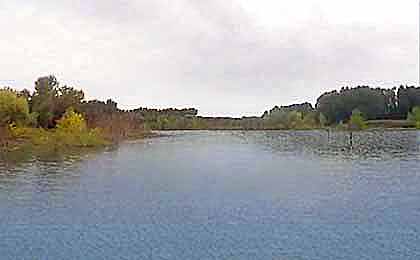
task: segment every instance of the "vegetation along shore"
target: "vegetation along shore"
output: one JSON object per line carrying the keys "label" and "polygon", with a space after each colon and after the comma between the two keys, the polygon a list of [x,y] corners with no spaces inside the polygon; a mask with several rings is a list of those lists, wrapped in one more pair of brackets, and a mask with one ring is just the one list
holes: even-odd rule
{"label": "vegetation along shore", "polygon": [[402,86],[390,89],[361,86],[324,93],[318,99],[315,107],[308,103],[285,106],[277,106],[260,116],[236,118],[222,117],[198,117],[198,110],[194,108],[175,109],[171,108],[163,110],[143,108],[128,110],[119,109],[116,102],[111,99],[106,101],[92,100],[87,101],[83,91],[66,85],[61,85],[53,75],[36,79],[34,91],[24,90],[16,90],[6,87],[0,89],[0,146],[2,152],[36,149],[50,149],[57,150],[73,148],[89,148],[102,147],[131,138],[140,138],[151,135],[153,130],[295,130],[330,128],[349,130],[361,130],[373,127],[420,128],[420,88],[411,86]]}

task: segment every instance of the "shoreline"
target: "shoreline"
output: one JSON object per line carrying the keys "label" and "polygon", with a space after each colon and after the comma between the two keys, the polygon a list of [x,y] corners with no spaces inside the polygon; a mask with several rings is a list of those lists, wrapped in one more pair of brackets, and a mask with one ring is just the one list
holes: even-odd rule
{"label": "shoreline", "polygon": [[[220,130],[208,129],[206,130],[164,130],[145,132],[132,133],[124,138],[119,138],[115,141],[109,141],[100,145],[90,146],[84,146],[80,144],[69,145],[57,143],[36,144],[29,139],[21,138],[9,138],[4,146],[4,140],[0,140],[0,165],[17,165],[35,160],[57,160],[61,160],[68,156],[78,156],[92,154],[97,154],[106,151],[117,149],[121,143],[139,142],[153,138],[168,137],[170,132],[183,132],[187,133],[210,132],[235,132],[239,133],[252,132],[315,132],[322,135],[324,131],[327,135],[328,129],[310,129],[298,130],[294,129],[286,130],[244,130],[232,129],[233,130],[224,129]],[[387,132],[415,132],[420,130],[413,128],[370,128],[353,132],[346,129],[329,129],[329,133],[354,134],[371,134]]]}
{"label": "shoreline", "polygon": [[[161,130],[155,130],[144,132],[133,133],[121,138],[112,139],[104,138],[105,142],[94,145],[85,145],[76,143],[69,145],[64,143],[54,142],[48,142],[44,144],[40,144],[34,143],[30,138],[16,137],[7,137],[0,144],[1,151],[0,152],[0,156],[18,152],[25,152],[30,153],[39,151],[43,151],[66,152],[63,150],[96,150],[114,146],[124,142],[141,140],[153,138],[165,137],[170,132],[201,132],[199,131],[214,132],[228,131],[235,132],[304,132],[317,131],[321,132],[325,131],[336,132],[365,132],[388,131],[403,131],[407,132],[416,131],[420,131],[419,129],[413,128],[380,127],[379,127],[371,127],[367,129],[353,131],[348,129],[328,128],[298,129],[183,129]],[[46,130],[47,135],[51,136],[55,133]]]}
{"label": "shoreline", "polygon": [[[19,161],[19,158],[36,156],[46,154],[65,154],[71,152],[82,152],[96,151],[114,147],[123,142],[133,140],[140,140],[158,137],[161,135],[152,131],[150,132],[132,132],[125,137],[111,138],[103,136],[94,138],[96,139],[90,144],[84,144],[78,139],[79,135],[60,136],[57,131],[32,128],[27,128],[28,133],[22,134],[22,136],[13,136],[9,130],[7,136],[0,137],[0,161]],[[65,138],[69,138],[69,140],[64,140]]]}

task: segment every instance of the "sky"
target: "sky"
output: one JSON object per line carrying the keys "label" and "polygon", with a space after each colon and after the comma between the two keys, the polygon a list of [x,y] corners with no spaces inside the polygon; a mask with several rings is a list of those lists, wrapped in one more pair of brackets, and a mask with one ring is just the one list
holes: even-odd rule
{"label": "sky", "polygon": [[271,0],[36,0],[0,0],[0,86],[32,89],[37,77],[53,74],[64,84],[83,89],[89,99],[113,99],[124,109],[143,107],[157,108],[178,107],[196,107],[203,116],[258,116],[274,106],[305,102],[315,103],[321,93],[347,86],[367,85],[385,87],[393,87],[401,84],[417,85],[419,52],[418,39],[419,4],[417,0],[394,1],[372,0],[295,0],[291,1]]}

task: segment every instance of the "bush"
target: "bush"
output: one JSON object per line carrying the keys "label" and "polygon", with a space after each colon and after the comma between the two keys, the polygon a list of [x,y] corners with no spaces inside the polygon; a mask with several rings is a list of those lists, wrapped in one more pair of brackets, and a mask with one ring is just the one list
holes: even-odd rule
{"label": "bush", "polygon": [[88,129],[84,117],[80,114],[76,113],[73,109],[68,109],[64,115],[57,123],[57,130],[55,134],[58,143],[67,146],[72,146],[91,147],[104,145],[107,143],[100,129],[97,128],[93,129]]}
{"label": "bush", "polygon": [[54,149],[56,150],[62,148],[64,149],[70,147],[96,147],[108,144],[103,135],[100,129],[88,129],[84,119],[81,115],[74,112],[73,110],[69,109],[61,119],[57,122],[57,129],[48,130],[41,128],[34,128],[17,126],[14,124],[10,124],[8,128],[13,138],[27,140],[29,144],[45,149]]}
{"label": "bush", "polygon": [[412,112],[409,112],[408,115],[407,119],[415,125],[417,129],[420,129],[420,107],[414,107],[412,110]]}
{"label": "bush", "polygon": [[319,113],[319,124],[321,128],[323,128],[327,126],[328,121],[324,114],[323,113]]}
{"label": "bush", "polygon": [[349,126],[350,130],[363,130],[367,128],[367,124],[365,120],[362,115],[362,114],[359,110],[355,109],[352,113],[352,115],[349,122]]}
{"label": "bush", "polygon": [[315,112],[310,112],[305,115],[304,114],[303,120],[303,124],[302,129],[311,129],[319,127],[319,117],[317,113]]}
{"label": "bush", "polygon": [[85,121],[82,115],[77,113],[72,109],[70,107],[65,113],[61,119],[57,121],[57,130],[62,132],[76,134],[81,133],[87,130],[86,122]]}
{"label": "bush", "polygon": [[14,91],[7,89],[0,89],[0,126],[5,126],[9,124],[14,123],[21,125],[27,124],[30,116],[28,103],[24,97],[19,97]]}

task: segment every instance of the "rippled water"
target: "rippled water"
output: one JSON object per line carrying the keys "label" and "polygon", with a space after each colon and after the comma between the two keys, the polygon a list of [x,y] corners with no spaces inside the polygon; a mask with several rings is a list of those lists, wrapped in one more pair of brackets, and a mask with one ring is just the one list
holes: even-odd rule
{"label": "rippled water", "polygon": [[314,131],[298,132],[269,131],[265,132],[169,132],[163,137],[122,144],[118,148],[95,154],[34,158],[20,163],[0,162],[0,259],[260,259],[420,259],[420,131],[374,131],[355,134],[352,148],[347,133],[330,133]]}

